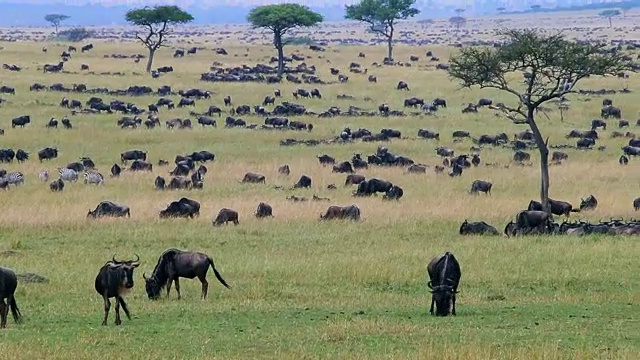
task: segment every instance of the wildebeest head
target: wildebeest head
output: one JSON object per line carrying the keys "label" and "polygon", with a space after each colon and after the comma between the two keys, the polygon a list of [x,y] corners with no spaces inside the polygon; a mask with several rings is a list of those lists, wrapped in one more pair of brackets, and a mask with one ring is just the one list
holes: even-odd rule
{"label": "wildebeest head", "polygon": [[154,300],[158,299],[160,297],[161,291],[163,284],[162,284],[153,276],[149,278],[147,278],[145,273],[143,273],[143,278],[145,281],[145,289],[149,298],[149,299]]}
{"label": "wildebeest head", "polygon": [[433,293],[433,298],[436,304],[436,316],[448,316],[452,312],[453,306],[453,298],[456,292],[453,286],[446,284],[440,285],[433,287],[429,281],[428,286],[431,290],[432,295]]}
{"label": "wildebeest head", "polygon": [[118,284],[118,288],[125,290],[133,289],[134,283],[134,278],[133,273],[135,268],[137,268],[140,264],[139,257],[136,253],[136,259],[132,260],[122,261],[116,260],[115,255],[113,256],[111,261],[108,264],[110,269],[117,269],[121,271],[120,283]]}

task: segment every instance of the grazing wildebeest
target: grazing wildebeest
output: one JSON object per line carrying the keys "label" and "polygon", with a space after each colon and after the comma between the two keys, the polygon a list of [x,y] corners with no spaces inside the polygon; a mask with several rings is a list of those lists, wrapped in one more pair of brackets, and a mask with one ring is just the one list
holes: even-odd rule
{"label": "grazing wildebeest", "polygon": [[186,198],[181,198],[180,200],[171,202],[165,210],[160,211],[159,216],[160,218],[179,217],[187,217],[191,218],[199,216],[200,204],[199,202]]}
{"label": "grazing wildebeest", "polygon": [[351,205],[342,207],[338,206],[330,206],[324,215],[320,214],[320,220],[346,219],[357,221],[360,219],[360,209],[355,205]]}
{"label": "grazing wildebeest", "polygon": [[[551,209],[551,213],[555,215],[563,215],[567,217],[569,216],[571,212],[580,212],[580,209],[573,209],[571,204],[567,202],[563,201],[556,200],[549,198],[548,201]],[[535,200],[531,200],[528,206],[527,210],[545,211],[544,210],[541,203]]]}
{"label": "grazing wildebeest", "polygon": [[403,81],[399,81],[396,88],[398,90],[404,90],[408,91],[410,90],[407,83]]}
{"label": "grazing wildebeest", "polygon": [[121,162],[124,164],[131,160],[135,161],[136,160],[141,160],[146,161],[147,157],[147,153],[146,151],[136,150],[129,150],[131,151],[126,151],[122,153],[121,154]]}
{"label": "grazing wildebeest", "polygon": [[402,197],[404,193],[402,188],[396,185],[393,185],[383,196],[383,200],[398,200]]}
{"label": "grazing wildebeest", "polygon": [[434,303],[435,305],[435,315],[440,316],[456,315],[456,295],[461,276],[461,271],[460,266],[456,258],[449,251],[443,255],[434,257],[427,266],[427,271],[430,279],[427,285],[431,290],[432,297],[430,309],[430,314],[434,315]]}
{"label": "grazing wildebeest", "polygon": [[258,206],[255,215],[258,218],[268,217],[272,217],[273,216],[272,212],[272,208],[269,204],[261,202]]}
{"label": "grazing wildebeest", "polygon": [[629,158],[623,154],[623,155],[620,156],[619,160],[619,164],[622,165],[627,165],[629,161]]}
{"label": "grazing wildebeest", "polygon": [[419,129],[418,132],[418,137],[421,137],[425,139],[434,139],[438,140],[440,139],[439,134],[440,133],[429,130],[423,129]]}
{"label": "grazing wildebeest", "polygon": [[110,201],[101,201],[97,206],[94,211],[89,210],[87,217],[96,218],[107,216],[112,217],[123,217],[125,216],[130,217],[130,211],[129,207],[122,205],[117,204]]}
{"label": "grazing wildebeest", "polygon": [[202,285],[202,291],[201,295],[202,299],[206,299],[208,290],[208,283],[206,279],[206,275],[210,266],[219,282],[224,286],[230,290],[230,287],[217,270],[211,257],[203,253],[197,252],[178,250],[180,249],[171,248],[164,251],[160,256],[151,276],[147,278],[145,273],[142,274],[145,281],[145,288],[148,295],[149,299],[154,300],[159,299],[162,288],[166,287],[168,298],[172,282],[175,282],[176,291],[179,299],[181,298],[179,280],[180,277],[190,279],[198,277]]}
{"label": "grazing wildebeest", "polygon": [[287,175],[287,177],[290,173],[290,168],[288,164],[284,164],[278,168],[278,173],[283,175]]}
{"label": "grazing wildebeest", "polygon": [[556,151],[555,150],[552,154],[552,158],[551,161],[556,162],[560,162],[563,160],[569,159],[568,158],[568,154],[564,152]]}
{"label": "grazing wildebeest", "polygon": [[310,188],[312,183],[312,179],[308,176],[304,175],[302,175],[294,186],[294,188]]}
{"label": "grazing wildebeest", "polygon": [[164,190],[166,186],[166,181],[163,177],[159,176],[158,175],[154,181],[154,185],[156,190]]}
{"label": "grazing wildebeest", "polygon": [[349,161],[345,161],[333,166],[332,172],[337,173],[354,173],[354,171],[352,165]]}
{"label": "grazing wildebeest", "polygon": [[488,195],[491,195],[492,183],[487,181],[481,180],[474,180],[472,184],[469,193],[472,194],[478,194],[478,192],[483,192]]}
{"label": "grazing wildebeest", "polygon": [[265,183],[266,179],[264,175],[248,172],[250,173],[246,173],[242,181],[240,182],[245,183]]}
{"label": "grazing wildebeest", "polygon": [[24,128],[25,125],[30,123],[31,121],[30,116],[28,115],[24,115],[12,119],[11,124],[12,128],[15,128],[16,126],[20,126]]}
{"label": "grazing wildebeest", "polygon": [[490,225],[483,221],[469,223],[466,219],[461,225],[459,231],[459,235],[498,235],[500,234],[496,228]]}
{"label": "grazing wildebeest", "polygon": [[225,224],[229,222],[233,222],[236,226],[237,225],[239,224],[239,219],[238,212],[234,210],[226,208],[222,208],[219,212],[215,219],[212,221],[213,226],[219,226]]}
{"label": "grazing wildebeest", "polygon": [[136,260],[121,261],[117,261],[114,254],[111,260],[101,267],[95,279],[95,291],[103,297],[104,305],[104,317],[102,325],[106,325],[111,304],[109,298],[116,298],[115,312],[116,314],[115,325],[121,325],[120,312],[121,305],[128,319],[131,320],[129,311],[123,297],[127,293],[134,287],[134,277],[133,275],[134,269],[140,265],[139,258],[136,254]]}
{"label": "grazing wildebeest", "polygon": [[593,195],[589,195],[585,200],[581,198],[580,209],[582,211],[586,211],[593,210],[597,207],[598,203],[597,199]]}
{"label": "grazing wildebeest", "polygon": [[111,176],[114,177],[119,177],[121,173],[122,169],[121,168],[118,164],[114,164],[111,168]]}
{"label": "grazing wildebeest", "polygon": [[332,157],[328,155],[324,154],[325,155],[317,156],[317,157],[320,163],[320,164],[324,165],[335,164],[335,158]]}
{"label": "grazing wildebeest", "polygon": [[0,267],[0,328],[6,328],[8,313],[10,309],[15,323],[20,323],[22,320],[22,316],[17,305],[15,298],[15,293],[17,286],[17,277],[14,271],[8,268]]}
{"label": "grazing wildebeest", "polygon": [[381,180],[376,178],[371,179],[367,180],[360,183],[353,196],[368,196],[376,194],[377,192],[381,192],[386,193],[392,188],[393,184],[390,182],[385,180]]}
{"label": "grazing wildebeest", "polygon": [[633,200],[633,206],[635,211],[638,211],[640,208],[640,197]]}
{"label": "grazing wildebeest", "polygon": [[59,192],[63,190],[65,185],[63,180],[59,178],[59,179],[56,180],[51,182],[49,185],[52,192]]}
{"label": "grazing wildebeest", "polygon": [[345,186],[352,185],[357,185],[365,181],[366,180],[365,176],[361,175],[353,174],[348,174],[345,181]]}
{"label": "grazing wildebeest", "polygon": [[625,155],[632,156],[639,156],[640,154],[640,147],[630,146],[627,145],[627,146],[622,147],[622,149]]}
{"label": "grazing wildebeest", "polygon": [[536,210],[524,210],[517,214],[515,223],[511,221],[505,226],[505,235],[510,236],[520,233],[526,234],[535,231],[542,233],[549,233],[552,229],[551,217],[547,212]]}

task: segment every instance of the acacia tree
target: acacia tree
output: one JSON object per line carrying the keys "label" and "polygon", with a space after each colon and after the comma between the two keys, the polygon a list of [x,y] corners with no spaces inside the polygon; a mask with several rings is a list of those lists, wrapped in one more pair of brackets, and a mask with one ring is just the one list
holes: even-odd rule
{"label": "acacia tree", "polygon": [[146,68],[147,73],[151,71],[154,56],[156,51],[162,46],[166,46],[167,36],[171,34],[173,25],[189,23],[194,19],[192,15],[177,6],[157,6],[152,8],[148,7],[137,9],[133,9],[127,12],[125,18],[128,23],[144,28],[146,35],[142,36],[136,33],[136,37],[149,51],[149,55]]}
{"label": "acacia tree", "polygon": [[55,34],[58,35],[58,28],[61,23],[69,18],[70,18],[70,16],[62,14],[49,14],[44,17],[45,20],[53,25],[55,29]]}
{"label": "acacia tree", "polygon": [[[505,45],[498,48],[478,48],[474,47],[462,48],[459,53],[453,56],[450,61],[449,75],[461,82],[463,87],[495,88],[512,95],[517,99],[517,106],[501,106],[501,111],[514,123],[528,125],[533,133],[535,142],[540,154],[541,178],[540,198],[544,208],[549,213],[548,200],[549,196],[548,139],[544,139],[534,115],[542,104],[551,100],[561,98],[573,92],[575,85],[581,80],[591,75],[612,75],[629,68],[630,64],[621,53],[608,53],[602,50],[604,45],[582,44],[566,40],[562,35],[545,36],[532,30],[507,30],[501,34],[507,37]],[[520,78],[513,76],[514,72],[529,73],[529,80],[523,84]]]}
{"label": "acacia tree", "polygon": [[612,9],[608,10],[605,10],[599,13],[599,17],[600,16],[609,20],[610,27],[612,27],[612,19],[614,16],[618,16],[622,13],[618,10]]}
{"label": "acacia tree", "polygon": [[283,36],[290,30],[294,28],[315,26],[323,21],[323,16],[309,9],[308,7],[297,4],[279,4],[275,5],[267,5],[257,7],[251,10],[247,16],[247,21],[251,23],[254,28],[263,28],[272,31],[274,36],[273,40],[273,44],[278,53],[278,75],[282,76],[284,69],[284,54],[283,47],[290,42],[283,40]]}
{"label": "acacia tree", "polygon": [[370,25],[371,31],[381,34],[387,39],[388,49],[388,59],[393,60],[393,41],[395,26],[398,20],[405,20],[419,14],[421,10],[411,7],[415,4],[416,0],[361,0],[359,3],[345,6],[345,19],[354,20],[364,22]]}
{"label": "acacia tree", "polygon": [[456,29],[458,32],[460,28],[465,25],[467,21],[466,18],[465,18],[461,16],[454,16],[449,19],[449,22],[456,27]]}

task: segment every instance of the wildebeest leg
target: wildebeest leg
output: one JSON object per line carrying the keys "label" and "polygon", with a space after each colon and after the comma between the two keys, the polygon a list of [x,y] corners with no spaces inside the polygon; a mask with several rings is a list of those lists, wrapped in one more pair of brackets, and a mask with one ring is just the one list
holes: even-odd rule
{"label": "wildebeest leg", "polygon": [[104,303],[104,309],[105,313],[102,325],[107,325],[107,321],[111,303],[106,295],[103,295]]}
{"label": "wildebeest leg", "polygon": [[118,297],[118,300],[128,319],[131,320],[130,314],[126,302],[125,304],[124,298],[120,297]]}
{"label": "wildebeest leg", "polygon": [[434,311],[434,302],[435,302],[433,297],[432,295],[432,299],[430,309],[430,314],[433,315]]}
{"label": "wildebeest leg", "polygon": [[174,280],[175,286],[176,291],[178,295],[178,300],[182,299],[181,298],[180,290],[179,279],[177,276]]}
{"label": "wildebeest leg", "polygon": [[119,302],[120,297],[118,296],[116,296],[115,313],[115,325],[119,325],[121,324],[120,311],[120,300]]}
{"label": "wildebeest leg", "polygon": [[202,284],[202,298],[203,300],[206,299],[208,290],[208,283],[205,276],[206,276],[206,273],[205,273],[201,275],[198,275],[198,277]]}
{"label": "wildebeest leg", "polygon": [[236,225],[240,224],[239,223],[238,219],[236,219],[232,221],[234,222],[233,223]]}
{"label": "wildebeest leg", "polygon": [[169,278],[167,282],[167,298],[169,298],[170,289],[173,281],[173,278],[169,277]]}
{"label": "wildebeest leg", "polygon": [[4,299],[0,298],[0,328],[5,328],[7,323],[8,310],[8,306],[5,304]]}
{"label": "wildebeest leg", "polygon": [[456,300],[455,293],[452,297],[452,315],[456,316],[456,311],[455,304]]}

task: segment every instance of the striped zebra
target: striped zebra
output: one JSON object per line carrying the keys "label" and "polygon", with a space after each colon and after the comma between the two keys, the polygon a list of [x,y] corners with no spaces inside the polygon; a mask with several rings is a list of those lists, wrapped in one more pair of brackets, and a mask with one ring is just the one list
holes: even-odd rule
{"label": "striped zebra", "polygon": [[20,172],[13,172],[5,174],[1,179],[5,184],[10,185],[12,184],[16,186],[24,183],[24,177],[22,173]]}
{"label": "striped zebra", "polygon": [[94,171],[84,172],[84,182],[85,184],[89,184],[104,185],[104,179],[103,175],[98,172]]}
{"label": "striped zebra", "polygon": [[58,168],[58,171],[61,179],[65,181],[69,181],[76,182],[78,179],[78,174],[75,170],[67,168]]}

